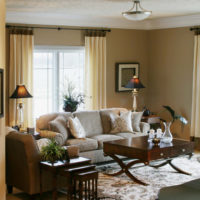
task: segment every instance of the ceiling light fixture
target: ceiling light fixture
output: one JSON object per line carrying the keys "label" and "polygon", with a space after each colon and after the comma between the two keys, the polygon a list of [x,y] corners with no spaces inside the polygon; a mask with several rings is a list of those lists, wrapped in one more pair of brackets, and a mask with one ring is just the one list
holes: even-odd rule
{"label": "ceiling light fixture", "polygon": [[140,0],[133,0],[133,7],[129,10],[126,12],[124,12],[122,13],[123,17],[124,17],[129,20],[140,21],[145,19],[149,17],[152,13],[152,11],[148,11],[142,8],[140,4]]}

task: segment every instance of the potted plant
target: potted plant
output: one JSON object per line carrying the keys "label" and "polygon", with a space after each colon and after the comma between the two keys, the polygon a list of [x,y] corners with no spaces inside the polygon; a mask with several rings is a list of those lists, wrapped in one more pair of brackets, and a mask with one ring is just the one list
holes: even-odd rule
{"label": "potted plant", "polygon": [[43,161],[47,161],[51,163],[52,163],[52,165],[57,161],[65,161],[63,160],[69,161],[69,158],[68,153],[66,148],[65,150],[65,148],[58,145],[54,139],[51,139],[48,145],[42,148],[41,155],[41,157]]}
{"label": "potted plant", "polygon": [[77,93],[75,89],[75,87],[72,82],[68,81],[68,84],[66,85],[66,89],[63,95],[63,110],[66,112],[75,112],[77,109],[79,104],[84,103],[84,95],[80,94],[82,93]]}
{"label": "potted plant", "polygon": [[163,123],[165,127],[165,132],[164,132],[162,141],[166,143],[170,143],[171,142],[173,138],[170,130],[171,124],[172,124],[177,120],[178,120],[184,125],[185,125],[189,122],[184,117],[178,114],[169,106],[164,106],[162,107],[166,109],[164,110],[166,110],[170,113],[172,120],[173,121],[167,122],[165,121],[167,120],[161,119],[161,120]]}

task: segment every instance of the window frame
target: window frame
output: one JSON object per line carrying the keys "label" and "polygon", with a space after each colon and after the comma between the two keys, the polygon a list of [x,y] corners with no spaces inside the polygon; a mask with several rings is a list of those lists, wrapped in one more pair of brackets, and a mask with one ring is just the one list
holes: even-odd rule
{"label": "window frame", "polygon": [[[53,104],[54,109],[52,110],[57,111],[59,111],[59,95],[60,91],[59,82],[60,84],[59,75],[60,66],[59,53],[61,52],[65,53],[66,52],[71,52],[79,50],[83,50],[81,51],[85,52],[85,46],[60,46],[42,45],[35,45],[34,48],[34,53],[38,53],[43,52],[48,53],[55,53],[55,61],[54,59],[55,65],[55,77],[53,78],[57,79],[55,81],[55,85],[53,85],[52,92],[53,93],[56,95],[56,101],[54,105]],[[34,63],[33,65],[33,71],[34,69]],[[34,92],[34,88],[33,86],[33,90]],[[33,84],[34,86],[34,83]],[[58,89],[55,89],[56,88]]]}

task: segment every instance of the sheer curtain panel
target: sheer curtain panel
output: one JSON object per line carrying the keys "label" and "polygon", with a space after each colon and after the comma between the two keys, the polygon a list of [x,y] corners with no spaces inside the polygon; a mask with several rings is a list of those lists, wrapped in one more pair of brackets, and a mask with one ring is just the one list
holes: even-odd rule
{"label": "sheer curtain panel", "polygon": [[193,76],[193,91],[192,106],[192,110],[191,127],[191,136],[196,138],[200,138],[200,35],[198,34],[195,35],[194,57],[194,61]]}
{"label": "sheer curtain panel", "polygon": [[106,39],[105,34],[99,33],[94,33],[90,34],[86,34],[85,39],[85,96],[86,94],[85,103],[85,108],[89,110],[98,110],[102,108],[106,108]]}
{"label": "sheer curtain panel", "polygon": [[[32,94],[33,78],[33,43],[34,38],[33,33],[31,30],[10,30],[10,56],[9,61],[10,59],[9,68],[9,96],[12,94],[16,87],[16,85],[23,84],[25,85],[28,91]],[[33,99],[25,99],[24,102],[24,127],[32,127],[33,125],[32,101],[32,100]],[[17,101],[14,99],[9,99],[9,125],[11,126],[16,125],[17,120],[17,111],[16,109],[17,105]]]}

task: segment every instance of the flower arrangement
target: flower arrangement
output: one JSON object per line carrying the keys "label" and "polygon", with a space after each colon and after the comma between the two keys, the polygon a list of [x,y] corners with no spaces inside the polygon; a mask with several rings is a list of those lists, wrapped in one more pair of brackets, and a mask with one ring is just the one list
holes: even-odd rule
{"label": "flower arrangement", "polygon": [[63,95],[63,110],[67,112],[75,112],[77,109],[79,104],[84,103],[84,95],[80,94],[82,93],[77,93],[74,85],[71,81],[68,81],[68,83],[66,85],[65,91]]}

